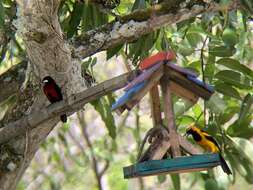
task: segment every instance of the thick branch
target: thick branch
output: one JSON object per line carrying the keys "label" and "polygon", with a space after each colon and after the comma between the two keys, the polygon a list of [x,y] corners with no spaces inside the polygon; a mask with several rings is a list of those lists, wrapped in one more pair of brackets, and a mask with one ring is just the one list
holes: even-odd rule
{"label": "thick branch", "polygon": [[46,108],[44,108],[29,115],[24,117],[19,120],[12,123],[7,124],[6,126],[1,126],[3,127],[0,131],[0,144],[8,141],[12,138],[16,137],[16,136],[24,134],[27,128],[32,129],[41,124],[49,119],[54,118],[64,113],[69,113],[69,114],[73,113],[83,107],[87,103],[100,97],[105,95],[110,92],[114,91],[126,85],[128,81],[130,81],[135,76],[135,72],[130,72],[125,74],[124,74],[112,79],[106,81],[102,83],[87,90],[85,90],[72,96],[66,101],[62,101],[58,103],[52,105]]}
{"label": "thick branch", "polygon": [[206,1],[199,0],[191,0],[186,3],[185,4],[185,0],[169,0],[165,3],[159,4],[147,9],[142,10],[138,10],[132,13],[121,18],[120,21],[115,21],[93,30],[87,32],[74,39],[73,43],[74,49],[73,53],[75,57],[84,58],[90,56],[99,51],[106,50],[127,42],[131,42],[138,39],[141,36],[147,34],[160,28],[167,25],[177,23],[184,20],[194,17],[202,13],[207,12],[211,12],[225,10],[232,10],[238,8],[239,6],[238,0],[233,0],[230,4],[226,6],[222,6],[213,2],[214,3],[206,3]]}

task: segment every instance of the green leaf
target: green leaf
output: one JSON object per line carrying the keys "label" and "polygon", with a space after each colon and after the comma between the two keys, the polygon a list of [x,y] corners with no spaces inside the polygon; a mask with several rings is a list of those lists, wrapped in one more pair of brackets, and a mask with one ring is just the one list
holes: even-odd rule
{"label": "green leaf", "polygon": [[192,102],[185,100],[181,100],[183,101],[179,101],[175,102],[174,107],[174,112],[176,117],[180,116],[190,109],[193,105],[193,103],[190,103]]}
{"label": "green leaf", "polygon": [[146,4],[145,0],[135,0],[134,5],[133,3],[132,11],[138,9],[142,9],[146,8]]}
{"label": "green leaf", "polygon": [[175,190],[180,190],[181,189],[180,184],[180,178],[179,174],[171,174],[170,176]]}
{"label": "green leaf", "polygon": [[244,99],[242,103],[240,111],[239,116],[238,122],[242,122],[246,117],[247,115],[252,114],[251,112],[253,101],[253,96],[251,94],[247,94]]}
{"label": "green leaf", "polygon": [[241,72],[246,75],[250,76],[253,80],[253,71],[249,68],[246,66],[242,64],[237,60],[230,58],[222,58],[220,59],[219,59],[216,63],[220,65],[222,65],[230,69],[235,70]]}
{"label": "green leaf", "polygon": [[164,183],[166,180],[166,175],[158,175],[157,177],[160,184]]}
{"label": "green leaf", "polygon": [[100,115],[106,126],[108,130],[110,136],[114,139],[116,138],[116,128],[114,118],[111,111],[111,106],[108,102],[105,97],[103,97],[97,100],[93,100],[95,101],[90,102],[91,104]]}
{"label": "green leaf", "polygon": [[227,132],[230,136],[236,137],[249,138],[253,137],[253,126],[251,126],[251,124],[253,117],[252,115],[250,115],[246,117],[241,121],[237,120],[232,124],[228,127]]}
{"label": "green leaf", "polygon": [[253,165],[253,156],[252,158],[253,152],[253,143],[251,141],[244,138],[235,137],[231,139],[233,139],[233,140],[237,145],[238,146],[243,150],[244,150],[245,155],[248,156],[249,160],[250,159]]}
{"label": "green leaf", "polygon": [[234,30],[230,28],[226,28],[223,32],[222,37],[223,42],[227,45],[229,46],[233,46],[238,43],[238,37],[235,30]]}
{"label": "green leaf", "polygon": [[82,17],[82,25],[81,27],[83,31],[88,31],[100,26],[108,22],[108,16],[104,13],[99,10],[99,8],[94,5],[89,3],[85,3],[84,5],[84,9]]}
{"label": "green leaf", "polygon": [[189,125],[195,121],[195,118],[188,115],[184,115],[178,118],[177,119],[178,122],[177,125],[184,125],[185,126]]}
{"label": "green leaf", "polygon": [[215,86],[215,90],[227,96],[235,98],[241,100],[241,98],[239,92],[234,88],[232,86],[225,83],[216,83]]}
{"label": "green leaf", "polygon": [[241,1],[241,6],[246,10],[250,13],[248,14],[251,14],[252,16],[253,12],[253,2],[250,0],[241,0],[240,3]]}
{"label": "green leaf", "polygon": [[212,55],[219,57],[229,57],[235,54],[236,50],[234,47],[220,46],[216,47],[210,47],[209,49],[209,53]]}
{"label": "green leaf", "polygon": [[227,107],[227,108],[224,112],[220,114],[217,121],[219,124],[219,125],[223,125],[231,119],[232,119],[232,116],[233,118],[235,114],[238,114],[239,107]]}
{"label": "green leaf", "polygon": [[107,55],[106,59],[108,60],[112,57],[118,53],[123,46],[125,44],[121,44],[113,48],[111,48],[108,50],[107,51]]}
{"label": "green leaf", "polygon": [[213,94],[209,100],[208,100],[206,105],[208,105],[206,106],[212,110],[212,112],[213,112],[218,114],[223,112],[225,110],[226,106],[226,105],[223,99],[219,97],[220,96],[216,93],[214,94]]}
{"label": "green leaf", "polygon": [[215,61],[216,57],[210,54],[209,55],[207,60],[207,64],[205,66],[205,77],[207,77],[209,82],[212,82],[215,70]]}
{"label": "green leaf", "polygon": [[205,183],[205,190],[218,190],[219,188],[217,183],[215,179],[212,179],[210,178],[206,180]]}
{"label": "green leaf", "polygon": [[187,39],[189,43],[192,47],[196,47],[202,40],[202,37],[199,33],[195,32],[188,32],[186,36]]}
{"label": "green leaf", "polygon": [[71,13],[68,29],[67,33],[67,37],[70,38],[76,33],[77,33],[78,27],[82,18],[83,13],[84,9],[84,4],[77,1],[76,1],[73,7],[73,11]]}
{"label": "green leaf", "polygon": [[129,56],[132,57],[133,57],[133,64],[136,65],[139,60],[145,58],[143,57],[147,57],[149,55],[149,51],[153,46],[154,45],[159,33],[160,32],[154,32],[143,36],[136,41],[135,43],[130,45],[129,52]]}
{"label": "green leaf", "polygon": [[5,19],[5,12],[2,2],[0,2],[0,29],[4,27]]}
{"label": "green leaf", "polygon": [[178,47],[178,51],[177,49],[178,53],[179,53],[183,55],[184,56],[188,56],[192,54],[193,52],[194,54],[194,49],[188,45],[186,44],[179,44]]}
{"label": "green leaf", "polygon": [[249,154],[250,153],[246,153],[246,144],[247,144],[248,147],[247,146],[248,151],[252,152],[252,145],[247,142],[248,143],[244,142],[246,141],[238,138],[234,139],[233,137],[232,139],[228,139],[227,142],[230,147],[230,156],[232,155],[235,160],[239,163],[239,167],[237,166],[236,168],[240,175],[242,175],[248,183],[253,184],[253,164],[252,155],[248,156]]}
{"label": "green leaf", "polygon": [[192,109],[192,110],[196,119],[197,118],[202,114],[202,109],[200,105],[199,104],[195,104]]}
{"label": "green leaf", "polygon": [[237,87],[243,89],[252,89],[252,81],[246,76],[240,74],[240,73],[230,70],[225,70],[218,72],[215,76],[215,78],[219,80]]}

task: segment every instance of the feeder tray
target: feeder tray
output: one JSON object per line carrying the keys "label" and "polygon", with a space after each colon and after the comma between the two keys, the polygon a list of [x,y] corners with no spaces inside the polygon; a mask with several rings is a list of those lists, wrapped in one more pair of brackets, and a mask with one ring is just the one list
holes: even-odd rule
{"label": "feeder tray", "polygon": [[124,176],[125,179],[129,178],[140,177],[148,176],[152,175],[156,175],[172,173],[182,173],[189,172],[206,170],[217,166],[220,165],[220,159],[219,154],[202,154],[200,155],[196,155],[184,157],[179,157],[171,159],[156,160],[152,160],[139,163],[126,167],[123,168]]}

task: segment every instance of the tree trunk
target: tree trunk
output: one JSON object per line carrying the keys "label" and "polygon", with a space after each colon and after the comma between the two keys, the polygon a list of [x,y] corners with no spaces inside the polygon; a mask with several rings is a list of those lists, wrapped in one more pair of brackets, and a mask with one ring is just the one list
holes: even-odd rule
{"label": "tree trunk", "polygon": [[[10,122],[20,117],[25,114],[36,111],[49,104],[44,95],[42,94],[40,80],[47,75],[52,76],[62,89],[64,98],[81,91],[86,88],[84,81],[81,76],[81,70],[79,62],[71,58],[71,52],[69,47],[63,38],[62,32],[59,23],[57,14],[60,1],[56,0],[43,0],[39,1],[31,0],[27,4],[19,3],[18,10],[18,17],[15,23],[18,31],[17,32],[23,40],[30,61],[31,67],[33,71],[29,78],[28,86],[21,91],[18,89],[17,99],[18,99],[18,103],[12,111],[8,113],[3,122]],[[18,182],[26,169],[29,165],[40,144],[47,136],[60,119],[58,117],[49,120],[31,131],[27,131],[26,136],[21,136],[8,142],[9,143],[1,146],[1,156],[0,154],[1,169],[0,178],[1,190],[11,190],[16,188]],[[27,91],[28,91],[30,96],[22,98],[18,98]],[[20,82],[12,80],[16,88]]]}

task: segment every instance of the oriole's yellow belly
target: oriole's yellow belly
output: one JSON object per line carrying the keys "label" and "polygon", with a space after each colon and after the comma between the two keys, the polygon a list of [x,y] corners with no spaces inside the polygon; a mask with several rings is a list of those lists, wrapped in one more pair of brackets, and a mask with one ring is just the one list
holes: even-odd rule
{"label": "oriole's yellow belly", "polygon": [[219,152],[219,149],[218,148],[213,142],[205,140],[202,140],[197,143],[204,148],[204,149],[214,153]]}

